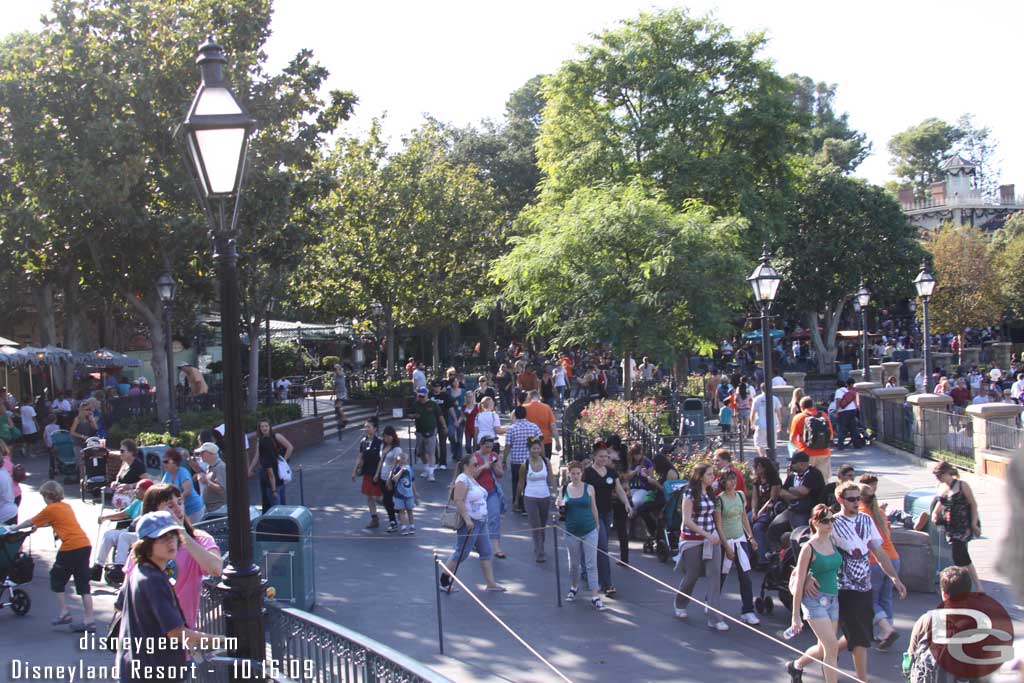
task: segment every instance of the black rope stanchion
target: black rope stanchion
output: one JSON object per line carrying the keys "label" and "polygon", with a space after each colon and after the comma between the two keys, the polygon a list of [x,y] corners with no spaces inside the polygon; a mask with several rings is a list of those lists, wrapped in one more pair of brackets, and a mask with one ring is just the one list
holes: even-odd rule
{"label": "black rope stanchion", "polygon": [[433,555],[435,579],[436,608],[438,635],[439,653],[443,655],[444,649],[442,615],[440,575],[439,559],[436,550]]}
{"label": "black rope stanchion", "polygon": [[562,593],[560,577],[560,560],[558,540],[558,534],[559,528],[557,524],[553,523],[550,527],[552,531],[553,543],[553,557],[555,565],[556,588],[557,606],[562,608]]}

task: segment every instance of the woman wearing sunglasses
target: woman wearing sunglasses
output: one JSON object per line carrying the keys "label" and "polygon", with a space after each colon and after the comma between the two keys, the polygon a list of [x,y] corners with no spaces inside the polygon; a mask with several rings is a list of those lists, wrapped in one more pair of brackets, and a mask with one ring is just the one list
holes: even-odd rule
{"label": "woman wearing sunglasses", "polygon": [[[801,550],[795,570],[797,577],[792,603],[792,631],[799,633],[803,627],[803,619],[807,620],[818,640],[818,644],[824,654],[822,660],[835,668],[837,661],[838,649],[837,632],[839,612],[838,593],[838,571],[842,564],[842,558],[832,538],[833,515],[827,506],[819,504],[813,508],[809,523],[814,534]],[[813,577],[818,583],[818,595],[812,598],[804,592],[808,576]],[[823,666],[825,682],[833,683],[837,682],[837,672]]]}

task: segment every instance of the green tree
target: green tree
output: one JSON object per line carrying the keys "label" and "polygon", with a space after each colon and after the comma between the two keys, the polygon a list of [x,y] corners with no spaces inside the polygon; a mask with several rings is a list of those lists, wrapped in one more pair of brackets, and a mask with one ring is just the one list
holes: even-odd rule
{"label": "green tree", "polygon": [[999,324],[1003,311],[1003,301],[1000,295],[1000,285],[988,238],[978,229],[947,224],[940,228],[929,247],[933,260],[933,268],[936,285],[929,308],[932,331],[961,334],[967,327],[982,327]]}
{"label": "green tree", "polygon": [[893,136],[888,143],[893,173],[900,182],[911,186],[919,199],[926,199],[929,195],[929,185],[944,180],[945,176],[939,167],[943,161],[955,154],[959,154],[979,167],[977,182],[983,196],[992,197],[996,195],[998,182],[998,170],[994,165],[994,155],[997,144],[991,137],[989,128],[975,126],[971,114],[965,114],[954,124],[935,118],[929,118]]}
{"label": "green tree", "polygon": [[610,340],[615,342],[627,360],[638,352],[667,354],[695,348],[709,349],[728,328],[732,311],[743,295],[746,263],[739,254],[741,220],[714,218],[711,210],[692,202],[683,213],[674,211],[659,192],[648,190],[639,179],[628,184],[579,189],[562,205],[542,204],[527,210],[523,218],[532,226],[495,265],[494,274],[505,300],[513,307],[512,320],[528,326],[532,335],[549,339],[551,349]]}
{"label": "green tree", "polygon": [[749,216],[761,211],[785,173],[784,159],[798,147],[800,114],[795,109],[793,87],[775,72],[771,62],[758,56],[766,42],[762,33],[735,38],[727,27],[709,18],[693,18],[683,9],[644,14],[600,35],[580,49],[581,54],[544,81],[545,104],[538,142],[539,165],[545,176],[543,193],[560,202],[574,191],[601,182],[623,183],[639,176],[664,191],[666,200],[676,206],[694,197],[720,209]]}
{"label": "green tree", "polygon": [[[1004,309],[1016,320],[1024,319],[1024,278],[1021,273],[1022,264],[1024,264],[1024,230],[1018,230],[1007,240],[998,246],[993,242],[991,249],[995,274],[1001,292]],[[1019,220],[1017,224],[1024,229],[1024,220]],[[1024,214],[1017,214],[1018,217],[1024,218]],[[1010,223],[999,231],[1006,230]]]}
{"label": "green tree", "polygon": [[847,113],[838,114],[833,107],[837,85],[823,82],[816,82],[811,78],[797,74],[790,74],[787,79],[793,89],[797,112],[804,118],[801,128],[804,139],[802,151],[821,165],[831,164],[844,172],[853,172],[867,157],[872,149],[866,135],[850,128]]}
{"label": "green tree", "polygon": [[881,188],[842,174],[835,166],[822,167],[805,160],[795,167],[796,182],[784,214],[784,227],[770,242],[777,251],[776,266],[784,278],[779,293],[779,307],[799,316],[810,330],[820,373],[833,374],[836,354],[836,337],[843,312],[863,277],[877,302],[907,297],[922,254],[914,228],[905,220],[900,208],[891,195]]}
{"label": "green tree", "polygon": [[253,170],[257,188],[265,169],[288,167],[292,160],[274,140],[290,140],[315,146],[318,135],[342,118],[352,96],[331,92],[329,104],[322,104],[316,91],[326,75],[302,52],[279,77],[266,73],[263,45],[269,36],[270,0],[227,0],[220,2],[153,0],[55,0],[44,30],[3,54],[0,102],[18,101],[18,109],[1,109],[0,134],[8,138],[13,180],[31,191],[33,203],[49,224],[57,227],[58,243],[75,257],[66,272],[64,311],[75,310],[67,294],[76,288],[128,308],[150,331],[158,400],[162,413],[167,407],[163,325],[152,282],[161,271],[171,271],[179,281],[178,318],[191,319],[199,302],[211,300],[207,232],[172,134],[199,80],[194,62],[195,49],[212,30],[229,54],[233,87],[261,125],[252,142]]}

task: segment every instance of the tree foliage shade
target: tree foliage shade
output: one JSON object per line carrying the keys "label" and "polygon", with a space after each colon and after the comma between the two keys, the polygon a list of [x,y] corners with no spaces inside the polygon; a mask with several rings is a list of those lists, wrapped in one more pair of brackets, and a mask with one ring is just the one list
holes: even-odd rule
{"label": "tree foliage shade", "polygon": [[929,307],[931,329],[936,332],[962,333],[967,327],[982,327],[999,324],[1003,311],[1003,301],[1000,295],[1000,286],[990,250],[989,239],[977,229],[968,227],[956,227],[947,224],[940,229],[929,247],[933,260],[933,269],[936,285]]}
{"label": "tree foliage shade", "polygon": [[991,137],[989,128],[976,126],[971,115],[965,114],[952,124],[937,118],[931,117],[894,135],[888,143],[893,173],[899,181],[912,187],[920,200],[929,197],[929,188],[932,183],[943,181],[946,175],[939,168],[942,162],[956,153],[979,166],[977,182],[984,196],[991,197],[997,192],[998,170],[994,165],[996,143]]}
{"label": "tree foliage shade", "polygon": [[738,249],[741,220],[715,219],[707,208],[694,204],[681,213],[672,209],[657,192],[650,192],[640,180],[628,184],[579,189],[560,207],[545,204],[529,209],[524,218],[533,225],[527,236],[514,239],[511,251],[497,262],[494,271],[505,301],[511,305],[514,320],[529,327],[532,334],[548,338],[554,348],[603,340],[616,342],[627,351],[672,352],[690,348],[709,348],[727,328],[730,312],[744,294],[745,263]]}

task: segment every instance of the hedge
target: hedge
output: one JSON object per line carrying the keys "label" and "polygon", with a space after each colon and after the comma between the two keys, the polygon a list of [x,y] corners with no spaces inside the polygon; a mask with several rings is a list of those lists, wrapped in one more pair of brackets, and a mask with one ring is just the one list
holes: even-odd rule
{"label": "hedge", "polygon": [[[180,417],[181,428],[178,437],[171,437],[168,432],[154,430],[155,427],[163,426],[150,416],[133,418],[116,423],[109,431],[108,438],[112,443],[117,444],[128,438],[135,439],[139,445],[154,445],[165,444],[190,447],[198,445],[199,433],[206,429],[212,429],[224,422],[223,412],[219,410],[208,410],[204,411],[183,413]],[[261,406],[254,412],[243,415],[243,424],[246,431],[254,431],[260,418],[267,417],[273,425],[300,419],[302,415],[301,405],[293,403],[283,403],[270,406]]]}

